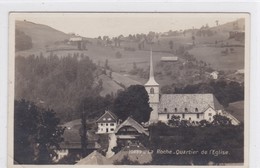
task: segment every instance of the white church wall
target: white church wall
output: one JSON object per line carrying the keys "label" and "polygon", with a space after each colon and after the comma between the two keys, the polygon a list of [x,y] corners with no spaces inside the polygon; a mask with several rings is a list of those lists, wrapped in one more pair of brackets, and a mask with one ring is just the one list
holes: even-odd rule
{"label": "white church wall", "polygon": [[217,114],[217,113],[213,108],[209,107],[204,113],[204,119],[210,122],[214,121],[213,120],[213,116]]}

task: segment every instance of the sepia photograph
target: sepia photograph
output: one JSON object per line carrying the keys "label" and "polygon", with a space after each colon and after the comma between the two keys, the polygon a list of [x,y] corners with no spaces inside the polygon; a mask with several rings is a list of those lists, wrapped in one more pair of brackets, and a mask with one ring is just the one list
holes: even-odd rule
{"label": "sepia photograph", "polygon": [[8,143],[9,167],[20,165],[71,165],[75,166],[86,165],[96,165],[197,166],[233,166],[248,167],[248,156],[249,92],[249,60],[250,14],[246,13],[9,13],[9,77],[12,85],[9,86],[8,136]]}

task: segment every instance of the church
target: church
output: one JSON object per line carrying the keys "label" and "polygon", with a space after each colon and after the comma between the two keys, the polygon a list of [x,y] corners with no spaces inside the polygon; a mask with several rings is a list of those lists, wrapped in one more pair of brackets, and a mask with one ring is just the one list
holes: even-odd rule
{"label": "church", "polygon": [[145,85],[144,85],[149,97],[149,104],[152,109],[150,116],[149,123],[156,123],[159,121],[166,123],[173,115],[179,116],[181,120],[187,120],[191,122],[197,122],[202,120],[206,120],[210,122],[213,121],[213,116],[217,114],[223,114],[223,108],[213,94],[209,93],[205,94],[160,94],[160,89],[158,84],[155,79],[153,67],[153,61],[152,50],[150,56],[150,68],[149,79]]}

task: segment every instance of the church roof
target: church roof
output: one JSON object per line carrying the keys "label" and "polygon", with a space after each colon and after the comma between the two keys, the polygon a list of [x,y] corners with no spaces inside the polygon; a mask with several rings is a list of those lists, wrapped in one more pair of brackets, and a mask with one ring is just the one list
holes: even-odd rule
{"label": "church roof", "polygon": [[128,117],[125,121],[116,128],[115,133],[117,133],[122,127],[129,126],[135,128],[141,135],[142,133],[148,136],[148,132],[146,131],[142,125],[141,125],[136,121],[132,118],[130,117]]}
{"label": "church roof", "polygon": [[163,94],[161,96],[158,111],[159,109],[159,113],[201,113],[203,112],[210,107],[214,108],[212,109],[218,110],[223,109],[223,108],[213,94]]}
{"label": "church roof", "polygon": [[117,122],[117,118],[118,119],[116,115],[110,111],[105,111],[105,113],[95,122],[100,123],[112,123]]}

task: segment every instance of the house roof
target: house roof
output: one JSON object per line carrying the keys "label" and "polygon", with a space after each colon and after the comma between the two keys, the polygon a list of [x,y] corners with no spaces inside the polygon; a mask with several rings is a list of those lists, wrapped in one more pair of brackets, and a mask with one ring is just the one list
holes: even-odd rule
{"label": "house roof", "polygon": [[[141,164],[148,163],[152,161],[152,154],[148,152],[148,151],[144,146],[140,145],[130,145],[125,147],[120,151],[116,154],[110,158],[110,159],[112,163],[116,161],[121,161],[125,156],[129,158],[128,159],[132,161],[136,161],[140,163]],[[137,152],[132,152],[134,151],[136,151]],[[129,152],[130,150],[131,152]]]}
{"label": "house roof", "polygon": [[[65,141],[61,143],[60,146],[63,149],[76,149],[81,148],[81,139],[80,135],[81,129],[82,124],[80,119],[77,120],[75,120],[65,123],[65,124],[61,126],[66,128],[65,129],[63,136],[64,140]],[[95,134],[95,131],[91,130],[87,130],[86,134],[88,143],[88,147],[89,149],[98,148],[99,144],[93,142],[96,142],[98,138],[98,135]]]}
{"label": "house roof", "polygon": [[163,94],[161,96],[158,111],[159,109],[159,113],[200,113],[204,112],[207,108],[211,107],[216,110],[218,110],[223,109],[222,105],[220,105],[218,101],[213,94]]}
{"label": "house roof", "polygon": [[94,151],[90,154],[84,158],[78,161],[79,162],[75,164],[78,165],[100,165],[109,164],[109,160],[104,156],[95,150],[96,151]]}
{"label": "house roof", "polygon": [[142,125],[141,125],[136,121],[132,118],[130,117],[128,117],[125,121],[116,128],[115,133],[117,133],[122,127],[129,126],[135,128],[140,134],[144,134],[148,136],[149,135],[147,131],[146,131]]}
{"label": "house roof", "polygon": [[[61,143],[60,144],[60,148],[63,149],[81,149],[81,142],[72,142],[66,141]],[[101,147],[99,143],[95,142],[87,142],[87,149],[99,149]]]}
{"label": "house roof", "polygon": [[171,56],[169,57],[161,57],[161,61],[177,61],[178,59],[179,58],[175,56]]}
{"label": "house roof", "polygon": [[110,111],[105,111],[105,113],[95,122],[100,123],[108,123],[117,122],[117,118],[118,119],[116,115]]}

